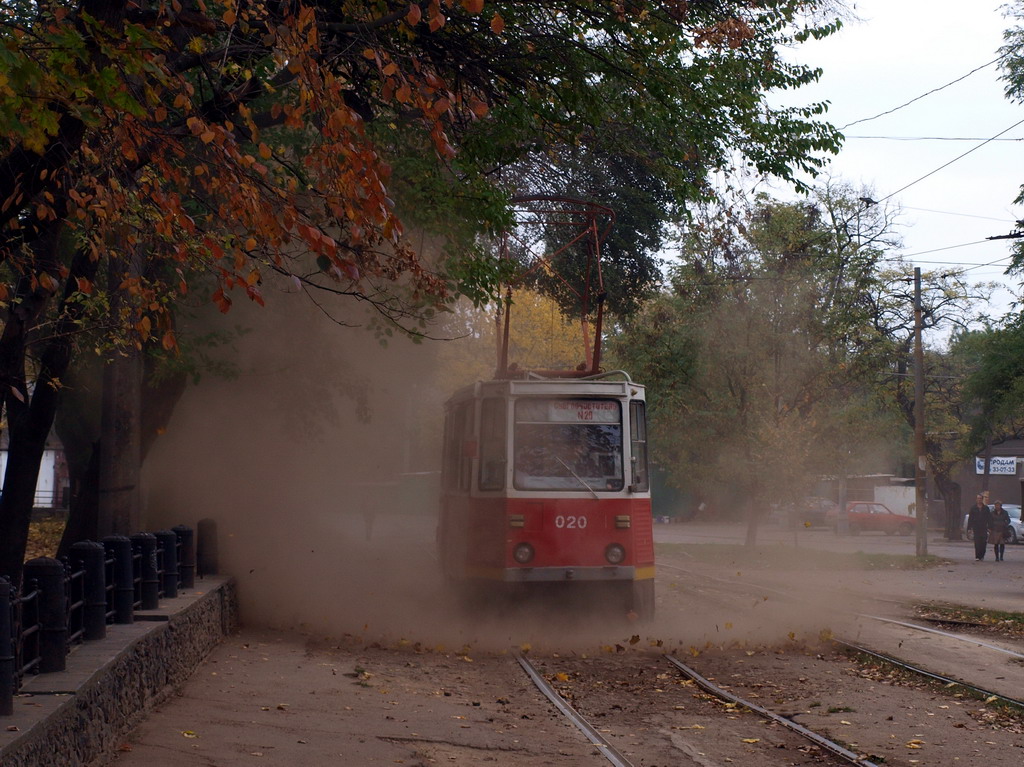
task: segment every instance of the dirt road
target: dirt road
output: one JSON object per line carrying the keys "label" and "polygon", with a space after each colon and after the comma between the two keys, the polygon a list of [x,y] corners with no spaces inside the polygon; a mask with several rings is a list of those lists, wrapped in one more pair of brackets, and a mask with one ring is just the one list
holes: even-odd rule
{"label": "dirt road", "polygon": [[[812,568],[820,554],[913,547],[913,541],[871,536],[839,540],[826,531],[802,532],[795,548],[781,536],[766,535],[766,545],[786,548],[783,564],[751,562],[729,545],[742,540],[741,528],[709,525],[658,525],[659,542],[716,544],[722,552],[714,561],[668,545],[660,553],[658,620],[644,629],[617,621],[601,624],[571,612],[544,613],[541,628],[527,606],[468,619],[491,626],[486,641],[458,648],[441,646],[429,635],[396,638],[357,632],[330,635],[310,630],[269,631],[247,628],[218,649],[177,696],[148,718],[111,762],[119,767],[271,765],[601,765],[605,760],[533,689],[508,652],[521,648],[540,658],[574,698],[635,753],[636,764],[663,764],[644,753],[676,754],[675,764],[804,764],[779,736],[726,711],[723,727],[709,724],[708,702],[656,666],[663,651],[676,652],[702,672],[742,692],[891,765],[1019,764],[1022,756],[1021,720],[973,700],[856,663],[821,640],[835,633],[860,632],[863,613],[907,617],[903,602],[944,601],[1019,612],[1024,604],[1024,546],[1008,549],[1006,562],[974,562],[971,544],[934,543],[949,563],[926,571],[862,570],[842,564]],[[630,663],[646,670],[625,684],[619,675]],[[658,742],[658,751],[644,752],[643,741]],[[1007,661],[1006,669],[1020,673],[1022,666]]]}

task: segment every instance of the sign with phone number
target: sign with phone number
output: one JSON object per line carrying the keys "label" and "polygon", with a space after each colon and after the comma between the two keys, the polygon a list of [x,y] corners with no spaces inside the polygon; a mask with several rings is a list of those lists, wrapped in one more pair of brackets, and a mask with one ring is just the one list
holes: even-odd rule
{"label": "sign with phone number", "polygon": [[[989,472],[990,475],[1016,475],[1016,457],[993,457],[990,459]],[[984,474],[984,458],[976,458],[976,474]]]}

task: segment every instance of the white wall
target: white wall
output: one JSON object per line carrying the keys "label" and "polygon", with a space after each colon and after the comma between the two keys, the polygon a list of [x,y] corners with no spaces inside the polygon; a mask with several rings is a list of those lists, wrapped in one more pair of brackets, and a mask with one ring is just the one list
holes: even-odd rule
{"label": "white wall", "polygon": [[913,507],[916,501],[916,491],[914,487],[900,486],[877,486],[874,491],[874,500],[885,505],[894,512],[900,514],[908,514],[913,513]]}
{"label": "white wall", "polygon": [[[38,507],[45,507],[58,506],[60,499],[54,494],[58,491],[55,485],[55,474],[57,451],[53,449],[46,449],[43,454],[36,486],[34,504]],[[0,454],[0,478],[6,475],[8,452],[4,449]]]}

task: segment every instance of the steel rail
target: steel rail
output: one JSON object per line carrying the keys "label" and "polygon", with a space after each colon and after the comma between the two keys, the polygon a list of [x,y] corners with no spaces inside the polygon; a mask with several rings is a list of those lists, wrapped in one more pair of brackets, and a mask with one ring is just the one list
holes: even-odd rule
{"label": "steel rail", "polygon": [[535,685],[555,706],[565,717],[571,721],[608,760],[612,764],[618,767],[633,767],[632,763],[616,749],[581,715],[571,707],[523,655],[517,654],[516,659]]}
{"label": "steel rail", "polygon": [[876,764],[817,733],[789,719],[743,699],[719,687],[673,656],[666,653],[663,657],[706,692],[719,698],[744,707],[799,734],[819,746],[853,764],[865,767],[878,767]]}
{"label": "steel rail", "polygon": [[839,639],[833,639],[835,643],[856,652],[870,656],[911,672],[948,685],[955,685],[971,691],[987,699],[995,698],[1009,705],[1024,709],[1024,701],[1015,699],[974,685],[960,680],[935,673],[914,665],[895,657],[882,653]]}
{"label": "steel rail", "polygon": [[[1024,654],[975,638],[895,619],[863,613],[855,613],[856,617],[899,626],[956,640],[1006,654],[1017,659],[1024,660]],[[771,592],[779,596],[793,600],[793,594],[767,586],[754,586],[700,573],[696,573],[680,566],[659,562],[658,566],[683,572],[689,575],[730,586],[744,588],[749,591],[755,589],[766,592]],[[922,619],[930,622],[943,623],[956,623],[956,621],[948,621],[940,619]],[[963,622],[959,622],[965,625],[982,625]],[[835,613],[841,612],[832,608]],[[903,605],[903,601],[895,603]]]}
{"label": "steel rail", "polygon": [[980,640],[925,626],[921,626],[913,623],[866,614],[856,614],[860,617],[891,624],[953,639],[989,649],[1009,655],[1017,659],[1024,659],[1024,654]]}

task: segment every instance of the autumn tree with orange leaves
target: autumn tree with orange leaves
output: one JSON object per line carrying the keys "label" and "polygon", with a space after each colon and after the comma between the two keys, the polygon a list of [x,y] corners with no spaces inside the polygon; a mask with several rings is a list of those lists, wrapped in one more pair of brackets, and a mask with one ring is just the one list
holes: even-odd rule
{"label": "autumn tree with orange leaves", "polygon": [[[509,221],[509,198],[522,193],[582,192],[578,178],[604,179],[582,191],[599,198],[610,173],[585,173],[588,156],[600,156],[617,184],[649,202],[646,224],[656,236],[664,222],[685,212],[687,200],[712,195],[706,176],[742,164],[786,179],[816,168],[837,143],[836,131],[819,119],[825,107],[773,108],[765,94],[814,81],[817,71],[782,61],[778,48],[835,31],[839,24],[821,14],[832,2],[695,0],[554,0],[543,2],[464,0],[313,2],[162,0],[51,2],[8,0],[0,10],[0,393],[10,452],[0,505],[0,573],[19,578],[40,457],[72,365],[85,355],[123,361],[145,354],[175,355],[190,342],[176,333],[174,309],[189,300],[211,300],[225,313],[237,299],[264,303],[263,280],[275,272],[308,294],[363,301],[384,325],[415,334],[460,294],[482,303],[494,295],[502,274],[482,243]],[[441,251],[427,259],[410,245],[409,226],[434,234]]]}

